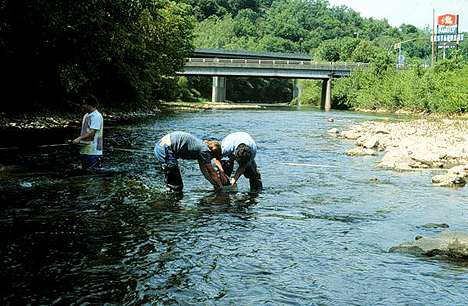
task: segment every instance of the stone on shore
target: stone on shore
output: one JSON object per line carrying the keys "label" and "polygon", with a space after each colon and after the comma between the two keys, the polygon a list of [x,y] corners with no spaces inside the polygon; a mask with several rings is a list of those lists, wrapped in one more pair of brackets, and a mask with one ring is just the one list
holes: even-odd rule
{"label": "stone on shore", "polygon": [[369,139],[363,144],[363,147],[367,149],[371,149],[376,148],[379,144],[379,138],[375,137],[373,137]]}
{"label": "stone on shore", "polygon": [[377,165],[378,168],[389,169],[400,171],[406,171],[414,169],[411,166],[414,162],[411,158],[406,151],[399,149],[395,149],[389,151],[384,155],[382,159]]}
{"label": "stone on shore", "polygon": [[347,131],[342,131],[340,134],[341,137],[351,140],[355,140],[359,138],[360,136],[360,135],[357,131],[351,130],[345,130]]}
{"label": "stone on shore", "polygon": [[468,164],[466,165],[462,165],[453,167],[448,170],[447,174],[437,175],[432,177],[432,182],[435,186],[446,187],[462,187],[467,183],[468,179]]}
{"label": "stone on shore", "polygon": [[376,155],[376,151],[374,150],[361,147],[357,147],[346,151],[346,155],[351,156],[372,156]]}
{"label": "stone on shore", "polygon": [[396,252],[405,253],[428,256],[441,256],[450,258],[468,260],[468,234],[463,232],[448,231],[444,231],[432,237],[426,237],[416,236],[417,239],[413,241],[405,242],[397,246],[390,248],[389,252]]}

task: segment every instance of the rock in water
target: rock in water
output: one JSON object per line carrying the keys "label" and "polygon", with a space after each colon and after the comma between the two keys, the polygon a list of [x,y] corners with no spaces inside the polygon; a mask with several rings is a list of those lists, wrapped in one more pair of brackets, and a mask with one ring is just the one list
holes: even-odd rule
{"label": "rock in water", "polygon": [[375,150],[363,148],[364,147],[357,147],[346,151],[346,153],[345,154],[349,156],[373,156],[377,154]]}
{"label": "rock in water", "polygon": [[406,253],[429,256],[435,256],[437,255],[452,258],[468,260],[468,234],[461,232],[444,231],[432,237],[418,237],[419,239],[413,241],[405,242],[397,246],[390,248],[389,252],[397,252]]}

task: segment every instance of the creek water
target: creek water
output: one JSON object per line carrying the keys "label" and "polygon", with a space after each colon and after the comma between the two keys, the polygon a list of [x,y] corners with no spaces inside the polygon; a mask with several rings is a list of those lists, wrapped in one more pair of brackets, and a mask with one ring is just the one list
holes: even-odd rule
{"label": "creek water", "polygon": [[[400,173],[376,169],[374,164],[380,157],[347,157],[344,151],[355,146],[352,142],[329,137],[326,131],[332,127],[342,128],[363,120],[379,120],[379,117],[345,112],[326,113],[310,110],[252,110],[248,111],[211,111],[192,113],[166,114],[148,121],[105,128],[105,145],[142,151],[106,151],[104,161],[105,167],[116,171],[102,174],[77,175],[66,172],[77,160],[76,148],[69,147],[29,148],[1,153],[1,163],[7,166],[0,178],[0,232],[2,239],[0,250],[2,304],[107,304],[267,305],[468,305],[468,265],[464,263],[388,252],[388,248],[419,235],[434,235],[442,229],[421,227],[428,223],[447,223],[451,230],[468,231],[468,188],[452,189],[431,187],[431,171],[421,171]],[[265,188],[261,193],[249,193],[247,180],[241,177],[237,192],[214,194],[194,161],[180,161],[185,188],[183,197],[165,194],[162,174],[151,152],[155,141],[168,131],[183,130],[199,136],[221,138],[231,132],[242,130],[250,133],[258,143],[257,160]],[[51,142],[70,138],[79,131],[57,131],[45,137],[31,140],[39,143],[44,139]],[[305,167],[291,164],[313,164],[327,167]]]}

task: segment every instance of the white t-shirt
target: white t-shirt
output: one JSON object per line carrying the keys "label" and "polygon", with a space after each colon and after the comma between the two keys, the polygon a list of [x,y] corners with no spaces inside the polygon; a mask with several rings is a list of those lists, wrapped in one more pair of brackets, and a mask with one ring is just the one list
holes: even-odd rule
{"label": "white t-shirt", "polygon": [[81,135],[88,133],[92,129],[96,130],[96,132],[93,140],[89,141],[90,140],[85,140],[82,142],[83,144],[80,150],[80,154],[89,155],[103,155],[103,118],[101,114],[96,110],[92,112],[85,114],[83,118],[81,131]]}
{"label": "white t-shirt", "polygon": [[254,160],[257,150],[257,146],[254,140],[248,133],[242,132],[236,132],[228,135],[223,139],[221,144],[222,154],[223,159],[234,159],[234,153],[238,145],[243,143],[250,147],[252,151],[251,161]]}

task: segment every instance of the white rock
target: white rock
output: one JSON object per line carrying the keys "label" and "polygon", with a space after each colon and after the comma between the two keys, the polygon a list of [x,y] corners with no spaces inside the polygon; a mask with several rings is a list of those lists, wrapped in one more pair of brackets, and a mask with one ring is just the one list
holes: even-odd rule
{"label": "white rock", "polygon": [[351,156],[371,156],[376,155],[376,151],[371,149],[367,149],[362,147],[357,147],[346,151],[346,155]]}
{"label": "white rock", "polygon": [[358,139],[360,136],[360,134],[353,130],[348,130],[346,131],[342,131],[340,134],[340,136],[347,139],[354,140]]}
{"label": "white rock", "polygon": [[444,187],[450,187],[463,186],[467,183],[463,176],[450,174],[445,174],[447,175],[437,175],[432,177],[432,183],[437,186]]}
{"label": "white rock", "polygon": [[468,234],[463,232],[454,232],[446,230],[432,237],[419,237],[415,240],[403,243],[390,249],[389,252],[397,252],[433,256],[437,255],[447,257],[460,259],[468,259]]}
{"label": "white rock", "polygon": [[372,137],[363,144],[363,147],[369,149],[370,149],[377,147],[379,144],[379,138],[375,137]]}

